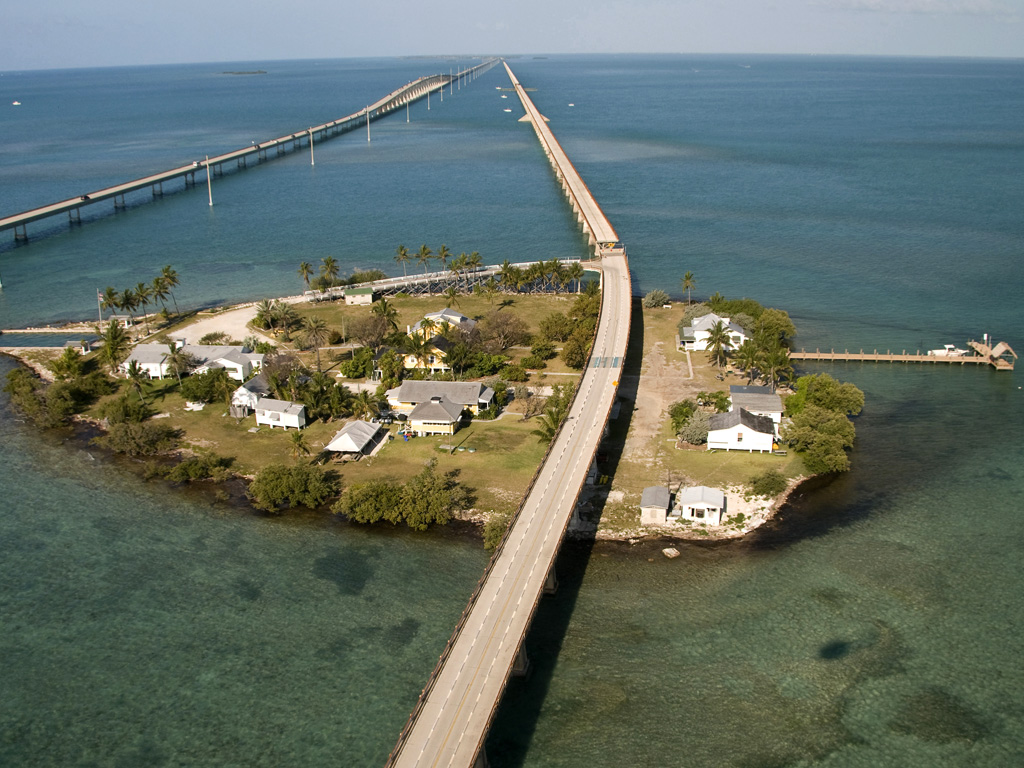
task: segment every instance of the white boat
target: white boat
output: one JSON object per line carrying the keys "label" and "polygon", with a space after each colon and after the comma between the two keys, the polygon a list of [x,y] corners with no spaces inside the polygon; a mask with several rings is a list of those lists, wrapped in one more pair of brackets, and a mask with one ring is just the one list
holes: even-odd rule
{"label": "white boat", "polygon": [[509,113],[513,111],[509,108],[507,108],[503,110],[504,112]]}
{"label": "white boat", "polygon": [[951,344],[945,344],[942,349],[934,349],[927,352],[928,356],[945,357],[960,357],[968,355],[969,351],[965,349],[957,348]]}
{"label": "white boat", "polygon": [[502,94],[501,97],[502,99],[506,99],[508,98],[506,94]]}
{"label": "white boat", "polygon": [[14,106],[20,106],[22,102],[18,101],[13,101],[12,104]]}
{"label": "white boat", "polygon": [[569,107],[573,107],[576,105],[573,103],[569,103],[568,105]]}

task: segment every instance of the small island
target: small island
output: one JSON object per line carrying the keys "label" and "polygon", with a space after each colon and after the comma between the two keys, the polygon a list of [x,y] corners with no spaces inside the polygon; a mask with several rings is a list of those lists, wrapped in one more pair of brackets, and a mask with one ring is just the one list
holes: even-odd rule
{"label": "small island", "polygon": [[[378,269],[340,278],[334,258],[298,266],[305,292],[289,298],[181,314],[173,290],[179,279],[171,266],[151,281],[122,291],[109,287],[101,298],[107,311],[98,346],[22,353],[20,358],[53,383],[47,385],[22,368],[9,374],[6,388],[16,405],[40,427],[58,427],[72,420],[102,432],[92,442],[137,463],[147,477],[177,484],[212,482],[221,501],[231,496],[222,486],[244,480],[244,498],[264,514],[327,509],[350,522],[404,524],[419,530],[460,519],[482,527],[487,547],[498,543],[567,411],[589,352],[600,306],[600,290],[582,262],[536,262],[527,268],[506,262],[484,279],[472,278],[483,268],[478,254],[452,254],[443,245],[435,255],[425,244],[417,255],[400,246],[395,259],[408,275],[408,262],[441,261],[442,269],[422,292],[378,289],[386,275]],[[793,379],[787,351],[795,330],[786,313],[747,299],[673,302],[663,291],[653,291],[642,301],[643,348],[631,348],[624,365],[619,400],[570,529],[574,535],[633,541],[645,537],[710,539],[740,536],[767,521],[793,488],[809,475],[845,470],[854,430],[848,419],[864,404],[860,391],[822,375]],[[689,272],[681,283],[688,294],[696,284]]]}

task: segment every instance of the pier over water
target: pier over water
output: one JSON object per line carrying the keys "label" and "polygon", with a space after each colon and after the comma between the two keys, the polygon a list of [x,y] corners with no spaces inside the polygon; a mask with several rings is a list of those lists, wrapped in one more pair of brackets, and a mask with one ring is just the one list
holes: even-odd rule
{"label": "pier over water", "polygon": [[28,240],[28,224],[66,213],[71,225],[81,224],[81,209],[112,199],[116,211],[127,207],[126,194],[150,188],[153,198],[163,196],[165,183],[181,180],[186,189],[196,184],[196,174],[205,172],[205,180],[208,184],[211,176],[221,176],[228,167],[239,169],[306,147],[310,148],[312,158],[313,144],[365,126],[369,135],[370,123],[458,82],[460,87],[497,65],[499,59],[489,59],[476,66],[453,74],[441,74],[422,77],[399,88],[358,111],[337,119],[211,157],[193,160],[184,165],[11,215],[0,217],[0,231],[13,229],[16,243]]}
{"label": "pier over water", "polygon": [[484,766],[487,762],[483,747],[489,726],[510,674],[526,672],[528,665],[522,646],[537,604],[546,588],[555,588],[554,561],[603,434],[616,395],[629,332],[632,289],[625,252],[616,233],[527,94],[506,64],[506,69],[547,157],[600,261],[603,285],[601,311],[590,360],[583,374],[568,415],[556,435],[502,543],[495,552],[426,685],[388,761],[387,766]]}

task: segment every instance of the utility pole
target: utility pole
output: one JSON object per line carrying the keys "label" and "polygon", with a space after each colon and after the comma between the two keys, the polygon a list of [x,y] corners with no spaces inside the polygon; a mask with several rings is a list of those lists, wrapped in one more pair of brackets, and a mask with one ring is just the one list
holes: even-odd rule
{"label": "utility pole", "polygon": [[212,195],[212,188],[211,175],[209,163],[209,158],[206,154],[206,163],[205,161],[208,187],[208,191],[209,205],[211,208],[213,206]]}

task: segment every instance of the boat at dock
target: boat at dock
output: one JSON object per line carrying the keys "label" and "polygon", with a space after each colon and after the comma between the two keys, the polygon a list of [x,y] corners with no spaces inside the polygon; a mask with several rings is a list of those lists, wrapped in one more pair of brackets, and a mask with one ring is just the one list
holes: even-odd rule
{"label": "boat at dock", "polygon": [[969,355],[969,350],[955,347],[953,344],[946,344],[940,349],[934,349],[927,352],[928,356],[943,357],[961,357]]}

